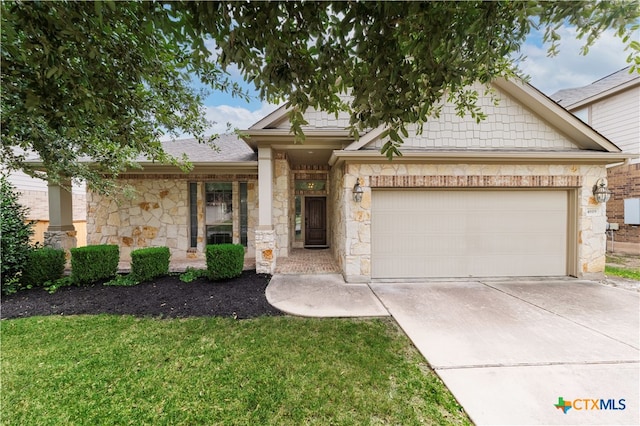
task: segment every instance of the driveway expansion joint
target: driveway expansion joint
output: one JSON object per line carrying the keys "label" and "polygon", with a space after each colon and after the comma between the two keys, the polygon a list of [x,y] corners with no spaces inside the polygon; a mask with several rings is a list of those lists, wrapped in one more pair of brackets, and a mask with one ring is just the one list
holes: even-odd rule
{"label": "driveway expansion joint", "polygon": [[508,296],[549,313],[553,315],[573,323],[574,324],[622,344],[636,350],[640,350],[640,347],[639,347],[616,338],[594,328],[588,326],[569,317],[553,311],[523,298],[508,292],[491,284],[492,281],[478,281],[480,284],[490,288]]}
{"label": "driveway expansion joint", "polygon": [[452,370],[477,369],[490,368],[510,368],[533,367],[560,366],[568,366],[575,365],[579,366],[586,365],[610,365],[633,364],[638,364],[640,367],[640,360],[604,360],[602,361],[572,361],[564,362],[560,361],[556,362],[526,363],[511,363],[507,364],[503,363],[491,364],[473,364],[469,365],[447,366],[438,367],[438,366],[431,365],[432,369],[437,371]]}

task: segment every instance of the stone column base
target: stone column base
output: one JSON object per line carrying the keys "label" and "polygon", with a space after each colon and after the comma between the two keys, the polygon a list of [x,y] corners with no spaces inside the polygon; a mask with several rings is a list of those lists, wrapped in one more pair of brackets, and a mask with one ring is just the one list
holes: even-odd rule
{"label": "stone column base", "polygon": [[77,231],[73,230],[66,231],[44,231],[44,246],[59,249],[64,249],[68,257],[70,253],[69,250],[77,246]]}
{"label": "stone column base", "polygon": [[256,272],[259,273],[274,274],[276,265],[276,244],[275,231],[272,229],[257,229],[255,232],[256,256]]}

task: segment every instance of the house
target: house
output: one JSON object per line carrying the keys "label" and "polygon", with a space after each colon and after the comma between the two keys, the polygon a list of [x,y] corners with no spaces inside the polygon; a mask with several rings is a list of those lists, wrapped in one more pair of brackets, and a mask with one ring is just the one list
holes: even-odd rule
{"label": "house", "polygon": [[613,142],[624,151],[635,156],[625,163],[607,166],[607,175],[610,188],[613,194],[607,205],[607,220],[619,229],[614,232],[615,243],[610,245],[610,249],[640,254],[640,76],[638,72],[630,73],[630,67],[626,67],[587,86],[561,90],[549,96],[554,100]]}
{"label": "house", "polygon": [[88,243],[118,243],[125,259],[135,247],[168,246],[174,258],[203,258],[206,243],[230,242],[245,244],[247,257],[255,257],[258,272],[273,273],[277,262],[299,248],[329,248],[347,282],[368,282],[374,280],[412,280],[443,277],[550,276],[596,277],[604,272],[606,204],[597,202],[593,192],[597,181],[605,177],[607,165],[626,161],[631,156],[528,84],[517,81],[497,80],[492,85],[500,102],[496,106],[489,97],[478,100],[489,117],[481,122],[457,116],[454,107],[446,104],[439,119],[427,122],[421,135],[411,134],[402,147],[403,156],[389,161],[379,151],[384,141],[384,128],[371,129],[355,141],[347,132],[348,117],[312,110],[306,113],[305,143],[296,144],[290,129],[285,105],[246,130],[243,140],[227,135],[218,139],[219,152],[188,139],[166,147],[172,154],[187,153],[193,162],[193,170],[185,174],[175,167],[142,162],[142,170],[132,170],[120,176],[122,183],[136,190],[133,197],[110,198],[94,193],[88,193]]}

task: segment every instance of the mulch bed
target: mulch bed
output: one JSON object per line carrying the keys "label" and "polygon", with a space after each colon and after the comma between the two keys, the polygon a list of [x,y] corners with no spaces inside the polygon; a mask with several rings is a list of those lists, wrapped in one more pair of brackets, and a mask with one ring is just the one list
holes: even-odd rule
{"label": "mulch bed", "polygon": [[270,305],[266,300],[265,290],[272,276],[265,274],[257,274],[253,271],[244,271],[241,276],[232,280],[213,282],[206,279],[199,279],[189,283],[182,283],[177,276],[169,276],[130,287],[105,286],[98,284],[85,287],[64,287],[52,294],[40,288],[23,291],[2,298],[0,317],[4,319],[44,315],[110,314],[175,318],[188,317],[231,317],[241,319],[282,315],[282,312]]}

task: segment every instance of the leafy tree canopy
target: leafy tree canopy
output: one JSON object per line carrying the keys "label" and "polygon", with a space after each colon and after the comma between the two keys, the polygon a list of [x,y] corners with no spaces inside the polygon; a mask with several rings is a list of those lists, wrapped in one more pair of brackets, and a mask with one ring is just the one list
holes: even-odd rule
{"label": "leafy tree canopy", "polygon": [[[389,141],[382,150],[389,157],[399,154],[408,123],[420,124],[437,114],[440,99],[454,101],[459,113],[484,118],[476,103],[478,95],[470,86],[474,81],[486,84],[496,77],[514,77],[518,72],[512,58],[533,28],[545,28],[544,40],[554,54],[560,41],[556,31],[563,24],[575,26],[587,49],[604,30],[613,29],[630,47],[629,61],[634,69],[640,65],[640,42],[629,40],[640,16],[638,1],[366,2],[168,2],[2,2],[2,160],[8,167],[35,173],[24,161],[24,151],[37,152],[51,180],[73,175],[105,189],[103,175],[114,177],[141,155],[162,162],[178,162],[164,153],[158,139],[164,134],[190,133],[203,140],[206,127],[200,95],[191,88],[190,75],[196,76],[213,89],[243,93],[228,80],[227,67],[237,65],[245,79],[254,83],[262,98],[271,101],[287,100],[292,108],[291,121],[295,133],[302,139],[303,113],[309,106],[334,112],[349,111],[354,135],[363,129],[387,125]],[[208,50],[205,40],[215,40],[215,51]]]}

